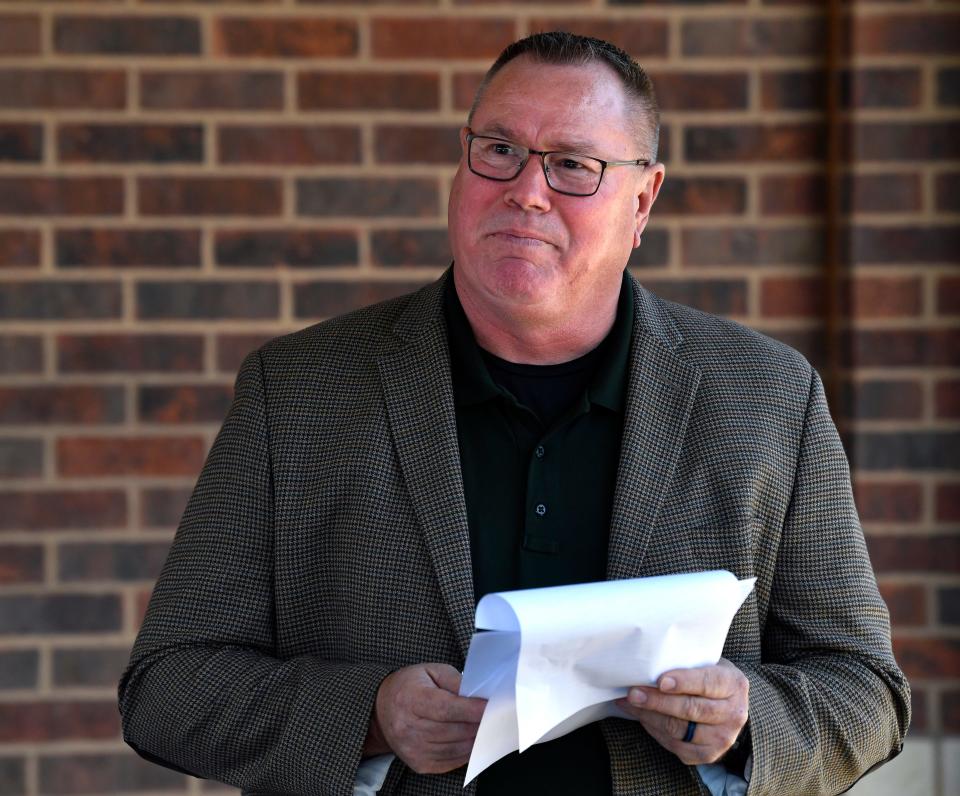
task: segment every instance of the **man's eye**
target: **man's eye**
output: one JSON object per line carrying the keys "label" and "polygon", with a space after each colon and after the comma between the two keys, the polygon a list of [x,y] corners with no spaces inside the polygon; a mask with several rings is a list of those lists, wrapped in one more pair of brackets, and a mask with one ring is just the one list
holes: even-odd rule
{"label": "man's eye", "polygon": [[585,164],[583,162],[570,158],[564,158],[559,162],[560,167],[565,170],[580,170],[585,168]]}
{"label": "man's eye", "polygon": [[493,153],[497,155],[504,155],[506,156],[514,154],[514,149],[510,144],[498,143],[500,144],[495,144],[492,148]]}

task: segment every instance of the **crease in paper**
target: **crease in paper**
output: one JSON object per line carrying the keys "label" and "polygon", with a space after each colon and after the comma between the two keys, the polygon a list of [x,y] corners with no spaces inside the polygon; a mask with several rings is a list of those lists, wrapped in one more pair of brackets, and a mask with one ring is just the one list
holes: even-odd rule
{"label": "crease in paper", "polygon": [[614,704],[632,685],[653,685],[664,671],[715,664],[719,659],[731,621],[754,586],[755,578],[739,581],[731,572],[721,570],[487,594],[477,606],[475,624],[480,632],[473,634],[459,693],[488,699],[467,769],[465,785],[497,760],[518,749],[521,753],[534,744],[554,739],[594,721],[613,716],[630,718]]}

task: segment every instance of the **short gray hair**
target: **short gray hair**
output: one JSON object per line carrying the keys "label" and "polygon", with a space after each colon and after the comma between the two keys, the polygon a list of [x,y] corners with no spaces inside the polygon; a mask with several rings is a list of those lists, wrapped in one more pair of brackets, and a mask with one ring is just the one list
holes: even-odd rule
{"label": "short gray hair", "polygon": [[651,80],[644,70],[624,51],[607,41],[562,31],[537,33],[516,41],[504,49],[485,75],[477,91],[468,116],[468,124],[472,124],[472,120],[486,90],[495,75],[510,61],[520,56],[526,56],[540,63],[559,65],[585,65],[593,63],[604,63],[613,69],[620,79],[637,118],[635,131],[649,149],[650,162],[656,161],[659,138],[660,114]]}

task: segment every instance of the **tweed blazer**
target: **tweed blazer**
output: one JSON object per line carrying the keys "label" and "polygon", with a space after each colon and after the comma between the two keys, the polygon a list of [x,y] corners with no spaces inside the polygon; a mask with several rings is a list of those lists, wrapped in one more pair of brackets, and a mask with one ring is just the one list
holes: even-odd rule
{"label": "tweed blazer", "polygon": [[[235,398],[188,503],[119,688],[124,739],[143,756],[170,767],[241,787],[246,794],[351,794],[376,691],[388,672],[428,660],[462,666],[473,629],[474,603],[467,516],[460,470],[448,343],[442,308],[444,278],[415,293],[345,315],[270,342],[246,358],[237,377]],[[738,325],[658,298],[630,280],[636,303],[621,454],[610,531],[607,576],[612,579],[724,568],[758,583],[733,622],[723,653],[750,678],[751,795],[832,794],[846,790],[864,771],[899,751],[909,720],[909,688],[891,652],[888,614],[877,590],[851,494],[848,466],[816,373],[798,352]],[[695,772],[651,739],[636,722],[610,718],[603,723],[616,794],[706,794]],[[421,776],[395,761],[383,794],[463,794],[463,771]]]}

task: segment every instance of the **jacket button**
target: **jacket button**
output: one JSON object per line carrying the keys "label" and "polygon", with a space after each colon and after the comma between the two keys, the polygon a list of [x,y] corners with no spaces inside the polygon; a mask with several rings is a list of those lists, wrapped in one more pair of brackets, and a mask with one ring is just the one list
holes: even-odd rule
{"label": "jacket button", "polygon": [[535,507],[535,511],[538,516],[544,516],[547,510],[545,505],[541,503]]}
{"label": "jacket button", "polygon": [[538,459],[542,459],[545,454],[545,448],[541,445],[536,447],[535,454]]}

